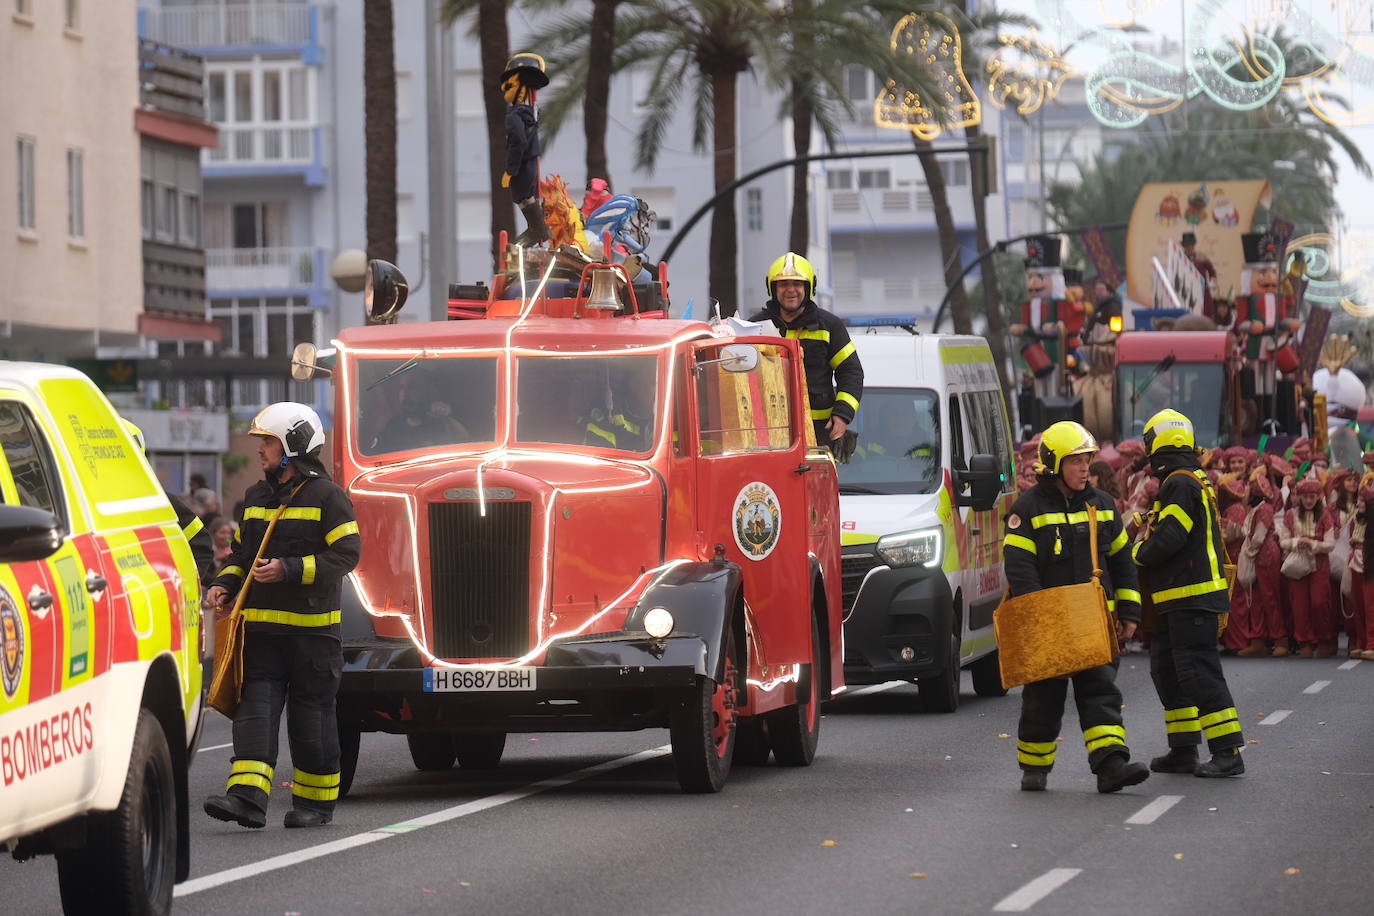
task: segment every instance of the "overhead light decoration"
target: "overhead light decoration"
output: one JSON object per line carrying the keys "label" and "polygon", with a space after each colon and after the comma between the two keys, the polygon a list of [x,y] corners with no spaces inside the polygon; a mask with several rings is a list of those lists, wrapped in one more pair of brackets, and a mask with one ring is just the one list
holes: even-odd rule
{"label": "overhead light decoration", "polygon": [[1163,1],[1161,0],[1098,0],[1100,11],[1111,27],[1123,29],[1133,27],[1139,18],[1148,14]]}
{"label": "overhead light decoration", "polygon": [[[939,98],[928,98],[889,79],[874,104],[874,119],[877,126],[911,131],[922,140],[931,141],[944,130],[975,125],[981,122],[981,105],[962,67],[962,38],[955,23],[947,15],[933,11],[918,14],[911,13],[901,19],[891,32],[890,47],[893,52],[911,55],[929,72],[941,94]],[[944,125],[936,110],[944,112]]]}
{"label": "overhead light decoration", "polygon": [[1332,254],[1335,242],[1330,233],[1312,233],[1293,239],[1288,245],[1288,253],[1301,251],[1307,262],[1306,273],[1308,281],[1304,296],[1305,300],[1330,308],[1339,307],[1352,316],[1360,318],[1374,317],[1374,305],[1360,305],[1358,301],[1367,299],[1374,284],[1369,267],[1371,260],[1365,255],[1374,239],[1351,234],[1345,237],[1344,259],[1349,266],[1338,272]]}
{"label": "overhead light decoration", "polygon": [[1015,102],[1016,111],[1022,115],[1029,115],[1040,109],[1045,102],[1055,99],[1069,76],[1074,75],[1074,69],[1054,47],[1040,40],[1035,30],[1025,35],[1009,35],[999,36],[1000,47],[989,59],[985,67],[987,77],[989,101],[1000,108],[1007,108],[1009,98]]}

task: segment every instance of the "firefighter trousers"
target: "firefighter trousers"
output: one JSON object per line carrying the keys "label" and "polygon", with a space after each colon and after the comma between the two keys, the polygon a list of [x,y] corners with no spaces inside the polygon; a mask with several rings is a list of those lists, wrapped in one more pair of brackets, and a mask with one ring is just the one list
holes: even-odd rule
{"label": "firefighter trousers", "polygon": [[1244,743],[1237,712],[1222,670],[1217,642],[1218,615],[1213,611],[1179,608],[1156,614],[1151,641],[1151,676],[1163,708],[1169,747],[1189,747],[1199,745],[1205,735],[1211,753],[1239,747]]}
{"label": "firefighter trousers", "polygon": [[293,807],[332,812],[337,799],[340,779],[340,750],[335,704],[342,668],[341,642],[333,637],[319,634],[280,634],[248,631],[245,638],[242,698],[233,725],[234,756],[227,791],[242,797],[265,812],[276,773],[281,714],[285,705],[291,759],[294,771],[291,775]]}
{"label": "firefighter trousers", "polygon": [[1074,698],[1091,769],[1095,774],[1110,756],[1119,755],[1130,759],[1122,717],[1122,695],[1115,683],[1117,662],[1079,671],[1069,677],[1032,682],[1024,686],[1018,732],[1018,763],[1024,771],[1048,771],[1054,764],[1069,682],[1073,684]]}

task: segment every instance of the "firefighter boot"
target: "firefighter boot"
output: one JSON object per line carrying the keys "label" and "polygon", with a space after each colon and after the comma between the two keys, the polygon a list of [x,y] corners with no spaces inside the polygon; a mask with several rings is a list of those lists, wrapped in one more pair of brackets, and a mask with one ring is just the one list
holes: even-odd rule
{"label": "firefighter boot", "polygon": [[1240,657],[1258,657],[1267,655],[1269,651],[1264,639],[1252,638],[1247,646],[1239,650],[1236,654]]}
{"label": "firefighter boot", "polygon": [[519,207],[527,222],[527,229],[514,239],[516,244],[531,247],[542,243],[550,239],[550,233],[545,220],[542,200],[538,198],[531,198],[520,202]]}
{"label": "firefighter boot", "polygon": [[1244,774],[1245,768],[1239,748],[1232,748],[1214,753],[1210,761],[1198,764],[1194,772],[1194,776],[1206,778],[1220,778]]}
{"label": "firefighter boot", "polygon": [[264,811],[240,795],[231,792],[225,795],[211,796],[205,799],[203,806],[205,812],[213,818],[227,822],[235,822],[244,827],[257,829],[265,827],[266,819]]}
{"label": "firefighter boot", "polygon": [[1045,791],[1047,784],[1047,779],[1048,773],[1044,770],[1024,770],[1021,778],[1020,787],[1022,791]]}
{"label": "firefighter boot", "polygon": [[1151,759],[1149,766],[1150,770],[1157,773],[1190,774],[1194,773],[1198,765],[1198,752],[1195,746],[1171,748],[1166,754]]}
{"label": "firefighter boot", "polygon": [[1271,657],[1285,657],[1289,655],[1289,641],[1287,637],[1280,637],[1275,640],[1273,649],[1271,653]]}
{"label": "firefighter boot", "polygon": [[1119,754],[1114,754],[1103,763],[1097,772],[1097,789],[1099,793],[1114,793],[1128,786],[1136,785],[1148,779],[1150,772],[1143,764],[1130,762]]}
{"label": "firefighter boot", "polygon": [[324,826],[332,822],[332,811],[327,811],[311,808],[298,808],[288,810],[284,818],[284,826],[288,828],[300,828]]}

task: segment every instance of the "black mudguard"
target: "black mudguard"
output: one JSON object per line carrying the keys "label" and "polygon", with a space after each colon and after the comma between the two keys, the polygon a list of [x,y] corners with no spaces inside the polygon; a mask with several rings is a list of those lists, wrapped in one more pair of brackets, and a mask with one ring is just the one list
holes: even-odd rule
{"label": "black mudguard", "polygon": [[[674,618],[673,636],[692,634],[702,638],[706,651],[705,668],[717,682],[724,677],[724,661],[722,647],[742,585],[742,571],[735,563],[696,562],[678,565],[667,571],[651,583],[627,618],[625,631],[643,630],[643,617],[654,607],[666,608]],[[737,643],[737,651],[744,651],[743,641]],[[743,632],[735,634],[742,640]]]}

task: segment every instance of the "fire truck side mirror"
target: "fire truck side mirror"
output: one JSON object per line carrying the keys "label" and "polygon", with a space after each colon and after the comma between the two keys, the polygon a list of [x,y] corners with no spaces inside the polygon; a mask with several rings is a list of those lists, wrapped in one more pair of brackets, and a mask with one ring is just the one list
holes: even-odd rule
{"label": "fire truck side mirror", "polygon": [[725,371],[735,373],[745,373],[753,371],[758,367],[760,360],[760,355],[757,347],[747,344],[732,344],[721,348],[721,366]]}
{"label": "fire truck side mirror", "polygon": [[293,379],[299,381],[307,381],[319,376],[332,377],[332,365],[335,352],[334,348],[319,349],[312,342],[302,342],[293,349],[291,360],[291,374]]}
{"label": "fire truck side mirror", "polygon": [[373,259],[368,264],[364,290],[364,309],[366,322],[370,325],[395,323],[396,315],[404,305],[408,294],[408,282],[398,267],[388,261]]}
{"label": "fire truck side mirror", "polygon": [[987,511],[994,507],[1003,488],[1003,474],[996,458],[992,455],[980,454],[971,457],[968,470],[955,471],[956,493],[956,501],[958,505],[971,507],[976,511]]}

